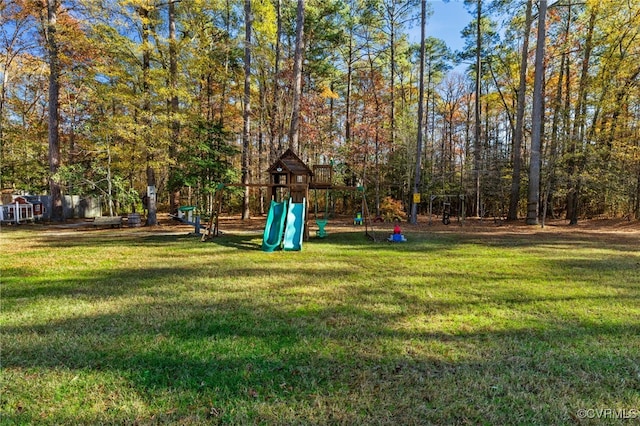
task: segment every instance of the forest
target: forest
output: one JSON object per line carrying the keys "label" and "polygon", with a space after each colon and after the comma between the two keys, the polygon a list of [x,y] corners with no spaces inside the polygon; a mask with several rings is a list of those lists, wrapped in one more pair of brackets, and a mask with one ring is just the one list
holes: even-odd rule
{"label": "forest", "polygon": [[[336,185],[362,185],[377,209],[387,196],[402,202],[408,212],[424,212],[432,195],[454,194],[464,198],[467,216],[498,216],[534,224],[542,217],[565,219],[574,224],[588,217],[640,217],[640,0],[464,0],[471,21],[461,34],[467,44],[455,52],[441,39],[423,36],[430,23],[430,0],[0,0],[0,159],[2,192],[52,195],[52,218],[62,220],[61,195],[100,195],[111,212],[135,209],[149,186],[156,187],[157,199],[150,202],[148,223],[153,225],[156,211],[171,211],[187,203],[209,212],[218,183],[267,183],[269,165],[289,147],[307,164],[333,164]],[[264,210],[264,192],[248,189],[238,194],[238,211],[257,213]],[[417,43],[409,36],[412,31],[422,35]],[[417,192],[421,203],[411,206]]]}

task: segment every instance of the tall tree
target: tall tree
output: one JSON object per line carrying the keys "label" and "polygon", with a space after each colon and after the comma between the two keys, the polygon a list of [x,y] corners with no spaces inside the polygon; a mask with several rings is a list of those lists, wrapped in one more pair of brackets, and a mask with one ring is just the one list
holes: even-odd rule
{"label": "tall tree", "polygon": [[10,81],[13,80],[14,66],[15,61],[20,59],[21,55],[35,46],[34,41],[26,41],[24,34],[30,26],[28,21],[30,17],[24,15],[20,9],[15,5],[8,5],[1,11],[4,12],[0,16],[0,37],[1,47],[3,54],[0,63],[1,67],[2,78],[0,82],[0,141],[3,141],[0,147],[0,167],[4,166],[3,158],[5,146],[4,140],[5,118],[5,108]]}
{"label": "tall tree", "polygon": [[[176,20],[176,0],[168,0],[169,47],[169,83],[170,91],[169,108],[171,135],[171,139],[169,147],[169,157],[171,162],[176,162],[179,142],[180,127],[180,123],[177,117],[179,106],[179,99],[177,93],[178,64],[177,59]],[[180,201],[180,192],[179,187],[170,186],[169,189],[170,212],[174,212],[177,208]],[[171,163],[169,170],[169,182],[175,181],[176,167]]]}
{"label": "tall tree", "polygon": [[296,31],[294,59],[293,78],[293,97],[290,128],[289,133],[289,147],[295,151],[299,151],[300,113],[302,90],[302,72],[304,48],[304,24],[305,4],[305,0],[298,0],[297,4],[296,19]]}
{"label": "tall tree", "polygon": [[[245,22],[244,70],[243,126],[242,138],[243,142],[242,159],[242,180],[243,184],[248,185],[249,181],[250,138],[251,134],[250,130],[251,118],[251,66],[252,22],[253,18],[252,15],[251,0],[245,0],[244,4]],[[242,209],[242,219],[249,219],[249,187],[245,186],[244,191]]]}
{"label": "tall tree", "polygon": [[517,220],[518,212],[518,206],[520,198],[521,164],[521,154],[523,138],[524,117],[526,101],[526,83],[529,47],[529,36],[533,20],[532,17],[532,8],[533,0],[527,0],[525,21],[522,36],[523,40],[519,73],[519,82],[517,94],[516,113],[516,120],[513,139],[512,162],[513,169],[508,216],[508,220]]}
{"label": "tall tree", "polygon": [[283,151],[282,142],[282,136],[278,129],[280,111],[279,107],[280,89],[280,72],[281,50],[282,22],[282,7],[281,0],[274,0],[276,15],[276,34],[274,54],[274,61],[273,82],[270,123],[270,139],[269,148],[270,160],[274,160]]}
{"label": "tall tree", "polygon": [[59,103],[60,85],[59,81],[61,73],[59,55],[59,43],[57,35],[58,27],[57,29],[58,10],[60,5],[58,0],[47,0],[46,6],[47,10],[44,32],[46,41],[49,68],[48,119],[49,170],[50,174],[49,185],[51,200],[51,220],[58,221],[64,220],[62,200],[62,194],[60,184],[53,177],[57,172],[60,166],[60,146],[59,123]]}
{"label": "tall tree", "polygon": [[421,17],[420,22],[421,32],[420,55],[419,86],[418,112],[417,129],[416,160],[413,187],[413,199],[411,205],[411,209],[410,222],[414,224],[417,223],[417,208],[418,204],[416,199],[419,195],[421,177],[422,159],[423,137],[424,130],[423,127],[424,105],[424,69],[425,61],[426,17],[427,11],[426,4],[426,0],[422,0],[421,5]]}
{"label": "tall tree", "polygon": [[570,158],[570,166],[569,170],[571,186],[568,196],[567,209],[567,217],[570,221],[571,226],[578,223],[578,207],[582,185],[580,175],[586,163],[584,156],[585,132],[587,108],[587,102],[589,78],[589,71],[593,49],[593,41],[596,20],[599,10],[599,2],[596,2],[594,6],[590,8],[588,26],[585,41],[577,97],[577,101],[575,107],[573,124],[571,132],[571,143],[569,152]]}
{"label": "tall tree", "polygon": [[395,146],[396,134],[396,97],[395,93],[396,79],[397,55],[397,44],[399,37],[404,27],[414,19],[413,10],[417,4],[417,0],[383,0],[382,6],[384,9],[383,18],[386,24],[386,31],[389,38],[389,50],[390,54],[389,61],[390,80],[389,82],[390,104],[390,141],[392,146]]}
{"label": "tall tree", "polygon": [[481,26],[482,18],[482,0],[477,0],[476,13],[476,46],[475,85],[475,92],[474,137],[474,157],[475,179],[475,192],[476,198],[475,207],[477,216],[481,216],[481,157],[482,153],[481,132],[481,98],[482,64],[482,30]]}
{"label": "tall tree", "polygon": [[465,4],[470,6],[475,4],[475,18],[472,23],[475,25],[475,45],[474,54],[475,58],[474,73],[474,91],[475,95],[474,106],[473,166],[474,186],[474,211],[477,216],[481,216],[481,189],[482,157],[481,110],[482,80],[482,62],[483,34],[482,29],[483,7],[482,0],[465,0]]}
{"label": "tall tree", "polygon": [[153,141],[152,128],[152,104],[151,100],[152,96],[151,85],[151,13],[154,6],[146,0],[142,0],[138,6],[139,17],[141,24],[142,74],[142,85],[141,125],[142,138],[146,151],[147,216],[146,221],[146,226],[153,226],[157,225],[157,195],[155,161],[155,145]]}
{"label": "tall tree", "polygon": [[543,88],[545,67],[544,69],[544,60],[546,36],[546,20],[547,0],[540,0],[538,7],[538,21],[534,84],[532,122],[532,130],[530,154],[530,162],[527,213],[526,223],[530,225],[537,225],[539,216],[540,189],[541,147],[543,134],[544,106],[544,95]]}
{"label": "tall tree", "polygon": [[371,38],[366,35],[374,29],[374,22],[373,3],[365,0],[349,0],[345,6],[344,15],[344,34],[345,42],[337,46],[342,55],[342,60],[346,69],[343,83],[344,85],[344,145],[349,146],[354,136],[355,117],[356,115],[354,101],[353,103],[355,86],[354,77],[358,72],[357,67],[362,65],[362,58],[364,50]]}
{"label": "tall tree", "polygon": [[549,205],[552,201],[552,193],[553,189],[556,184],[556,164],[560,153],[561,141],[567,138],[566,132],[561,132],[561,127],[567,130],[569,118],[569,100],[568,92],[564,103],[563,100],[565,85],[570,85],[569,64],[570,37],[572,14],[572,0],[569,0],[566,6],[566,17],[564,20],[564,25],[559,32],[560,64],[558,65],[559,71],[554,95],[551,101],[552,109],[552,120],[548,146],[546,151],[548,152],[547,169],[543,181],[544,186],[543,199],[542,225],[544,227]]}

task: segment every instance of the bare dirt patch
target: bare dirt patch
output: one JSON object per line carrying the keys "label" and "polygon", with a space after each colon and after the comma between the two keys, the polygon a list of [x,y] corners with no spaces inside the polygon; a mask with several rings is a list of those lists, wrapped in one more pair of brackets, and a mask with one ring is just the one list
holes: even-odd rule
{"label": "bare dirt patch", "polygon": [[[449,225],[443,224],[439,217],[432,217],[431,222],[427,216],[420,216],[417,224],[401,223],[402,232],[409,237],[413,234],[464,234],[481,236],[534,235],[538,238],[548,235],[575,237],[591,236],[601,241],[617,242],[621,239],[637,239],[640,248],[640,221],[623,219],[600,219],[582,220],[576,225],[571,225],[565,220],[551,220],[546,222],[544,228],[540,225],[526,225],[524,220],[511,222],[488,219],[467,218],[463,221],[454,218]],[[188,234],[194,233],[194,226],[183,223],[162,213],[158,217],[158,226],[150,226],[111,228],[107,227],[95,228],[89,220],[74,220],[59,224],[27,224],[16,227],[3,227],[3,230],[20,229],[33,229],[51,236],[63,236],[67,234],[81,232],[101,234],[139,235]],[[266,221],[266,216],[253,217],[247,220],[241,220],[239,216],[224,216],[219,219],[219,229],[222,234],[262,234]],[[365,232],[365,225],[354,225],[352,216],[342,216],[330,219],[326,227],[327,233]],[[374,223],[368,228],[382,238],[386,234],[392,234],[394,223]],[[312,216],[308,223],[310,234],[313,238],[318,228]]]}
{"label": "bare dirt patch", "polygon": [[[420,216],[417,224],[401,223],[402,232],[409,237],[413,234],[465,234],[482,236],[533,235],[541,237],[547,234],[558,236],[565,235],[569,237],[586,236],[590,235],[602,241],[616,242],[622,238],[638,238],[638,243],[640,248],[640,221],[635,220],[615,219],[582,220],[576,225],[571,225],[565,220],[551,220],[546,222],[544,228],[540,225],[527,225],[524,220],[512,222],[486,219],[469,218],[463,221],[452,220],[449,225],[444,225],[439,217],[433,217],[430,222],[428,216]],[[266,217],[255,217],[245,221],[237,217],[220,217],[219,228],[222,233],[261,233],[265,227]],[[354,225],[352,216],[341,216],[329,220],[326,227],[329,234],[339,232],[365,232],[365,225]],[[392,233],[394,224],[389,222],[372,224],[373,232],[380,236]],[[312,238],[318,228],[313,218],[309,218],[309,228]]]}

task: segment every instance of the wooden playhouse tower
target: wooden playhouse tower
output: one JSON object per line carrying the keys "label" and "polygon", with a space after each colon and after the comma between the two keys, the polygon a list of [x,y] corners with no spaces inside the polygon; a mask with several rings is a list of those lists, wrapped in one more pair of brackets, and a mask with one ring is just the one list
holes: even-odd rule
{"label": "wooden playhouse tower", "polygon": [[332,183],[332,165],[314,165],[312,170],[290,149],[287,149],[268,169],[270,177],[271,197],[275,200],[281,200],[282,188],[288,188],[292,201],[297,203],[302,202],[302,198],[309,199],[308,189],[331,189]]}

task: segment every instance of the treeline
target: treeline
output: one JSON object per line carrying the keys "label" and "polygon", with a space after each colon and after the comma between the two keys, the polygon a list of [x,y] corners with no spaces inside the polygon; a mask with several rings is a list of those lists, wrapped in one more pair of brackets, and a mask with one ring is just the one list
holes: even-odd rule
{"label": "treeline", "polygon": [[[424,211],[432,195],[463,195],[468,215],[526,217],[533,127],[532,105],[540,5],[538,1],[465,0],[472,20],[463,33],[467,43],[463,51],[453,52],[438,38],[425,39],[423,129],[417,129],[421,43],[411,42],[408,34],[420,26],[420,0],[245,0],[42,0],[10,0],[0,3],[1,35],[0,151],[2,190],[31,193],[102,195],[112,210],[131,211],[151,184],[157,189],[158,202],[172,210],[187,202],[208,210],[218,182],[267,182],[266,169],[288,147],[310,164],[334,164],[336,184],[364,184],[377,206],[387,195],[410,205],[414,183],[418,133],[422,132],[420,191]],[[560,0],[547,3],[542,82],[542,114],[539,164],[538,211],[548,217],[578,218],[600,216],[640,216],[640,0]],[[302,65],[296,67],[296,49]]]}

